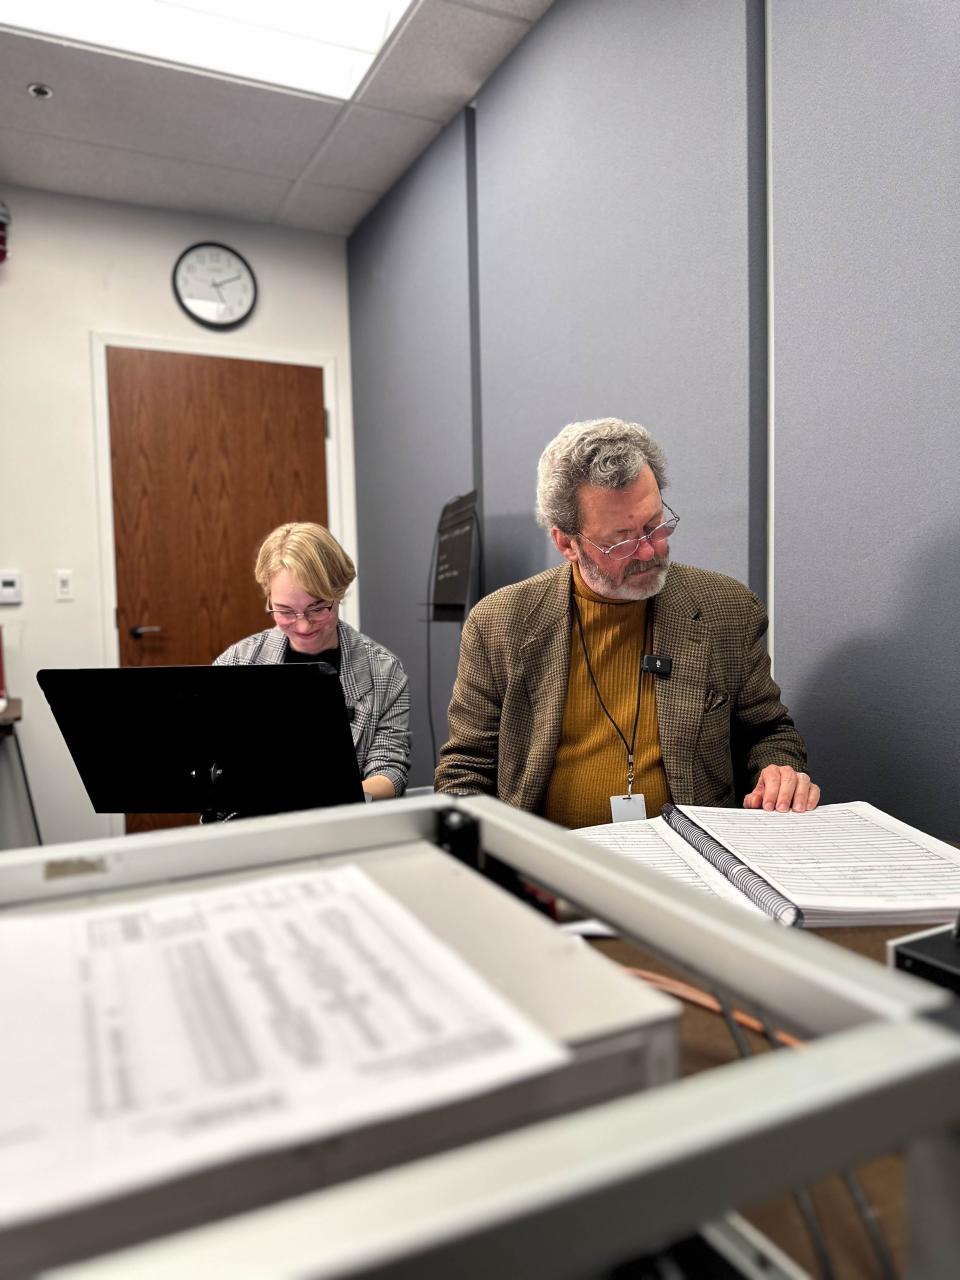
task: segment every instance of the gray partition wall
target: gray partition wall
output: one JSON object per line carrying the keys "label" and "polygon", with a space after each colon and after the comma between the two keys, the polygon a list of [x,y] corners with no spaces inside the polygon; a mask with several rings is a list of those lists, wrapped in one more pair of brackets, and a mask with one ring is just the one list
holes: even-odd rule
{"label": "gray partition wall", "polygon": [[[465,124],[462,116],[455,121],[360,227],[349,242],[350,304],[358,532],[358,567],[362,630],[395,651],[410,679],[414,749],[410,785],[432,784],[434,766],[427,709],[427,591],[434,536],[443,503],[473,488],[470,316],[468,281]],[[458,655],[459,628],[453,623],[435,623],[431,629],[433,707],[440,744],[447,733],[445,715]]]}
{"label": "gray partition wall", "polygon": [[559,558],[536,529],[532,513],[535,464],[545,442],[569,420],[617,415],[644,422],[668,447],[672,503],[682,516],[675,555],[747,579],[749,570],[750,342],[747,73],[752,5],[739,0],[695,4],[642,0],[560,0],[479,94],[477,108],[477,172],[485,522],[491,586],[538,571]]}
{"label": "gray partition wall", "polygon": [[770,46],[775,372],[775,444],[774,551],[777,672],[788,686],[827,800],[867,799],[942,837],[960,841],[960,679],[956,667],[960,624],[960,498],[957,485],[960,345],[960,9],[955,0],[875,0],[870,5],[807,0],[771,7]]}
{"label": "gray partition wall", "polygon": [[[751,219],[750,59],[763,50],[760,0],[665,5],[659,0],[558,0],[483,89],[476,103],[476,140],[464,119],[454,124],[354,234],[349,245],[350,291],[363,627],[401,655],[413,683],[416,782],[427,781],[423,601],[432,524],[444,500],[476,484],[482,490],[486,590],[559,561],[533,517],[536,460],[547,440],[569,420],[614,414],[644,421],[666,443],[671,461],[672,501],[683,517],[676,554],[765,586],[764,561],[751,562],[751,516],[764,515],[765,473],[749,478],[757,447],[765,447],[766,392],[757,400],[756,366],[766,361],[766,331],[757,328],[750,259],[762,274],[764,246]],[[454,670],[456,628],[435,626],[434,707],[440,739]],[[479,339],[470,362],[470,320],[479,314]],[[397,542],[396,512],[402,512],[412,535]],[[476,200],[468,205],[468,179],[475,170]]]}
{"label": "gray partition wall", "polygon": [[[810,747],[811,769],[829,799],[864,798],[940,835],[960,841],[960,682],[954,674],[960,574],[955,425],[960,394],[957,197],[960,174],[960,7],[955,0],[796,0],[557,0],[477,96],[474,131],[453,127],[352,237],[350,254],[362,568],[363,623],[416,668],[428,535],[443,500],[481,481],[489,590],[558,559],[533,519],[534,466],[544,441],[571,418],[609,414],[639,418],[663,438],[672,467],[670,499],[682,516],[675,554],[744,579],[773,604],[775,672]],[[418,540],[398,558],[384,538],[387,508],[411,511]],[[435,679],[435,706],[449,693],[449,675]],[[425,706],[422,679],[414,680],[414,705]],[[475,162],[475,204],[466,182]]]}

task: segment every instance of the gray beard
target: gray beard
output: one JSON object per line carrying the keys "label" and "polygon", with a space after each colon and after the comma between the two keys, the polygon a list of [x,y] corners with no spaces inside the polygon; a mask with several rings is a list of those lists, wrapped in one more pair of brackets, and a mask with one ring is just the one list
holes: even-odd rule
{"label": "gray beard", "polygon": [[599,595],[612,600],[636,602],[653,597],[661,591],[666,581],[668,566],[668,561],[662,557],[657,563],[657,571],[650,576],[644,575],[643,582],[631,581],[633,577],[642,572],[639,561],[634,561],[628,569],[622,582],[616,584],[595,564],[584,556],[577,560],[581,575],[588,587]]}

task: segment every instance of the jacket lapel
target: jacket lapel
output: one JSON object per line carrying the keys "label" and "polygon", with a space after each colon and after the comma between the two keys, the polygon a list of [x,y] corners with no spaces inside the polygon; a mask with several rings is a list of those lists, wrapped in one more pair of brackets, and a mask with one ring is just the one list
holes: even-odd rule
{"label": "jacket lapel", "polygon": [[256,664],[261,665],[279,664],[283,662],[288,642],[286,635],[279,627],[275,627],[263,633],[263,639],[258,653],[255,659]]}
{"label": "jacket lapel", "polygon": [[358,634],[341,621],[338,625],[338,641],[341,653],[340,670],[340,679],[348,712],[354,744],[356,746],[371,714],[373,682],[369,664],[363,651]]}
{"label": "jacket lapel", "polygon": [[671,568],[663,589],[654,599],[653,646],[655,654],[672,658],[672,669],[669,678],[654,677],[658,728],[662,755],[672,798],[682,803],[690,795],[693,782],[694,762],[690,757],[690,744],[698,741],[706,694],[706,681],[709,659],[709,634],[698,604],[687,592]]}
{"label": "jacket lapel", "polygon": [[547,581],[542,594],[523,622],[526,638],[521,642],[517,656],[529,698],[531,719],[524,776],[531,793],[532,804],[538,804],[549,777],[561,731],[569,669],[572,572],[569,566],[560,566]]}

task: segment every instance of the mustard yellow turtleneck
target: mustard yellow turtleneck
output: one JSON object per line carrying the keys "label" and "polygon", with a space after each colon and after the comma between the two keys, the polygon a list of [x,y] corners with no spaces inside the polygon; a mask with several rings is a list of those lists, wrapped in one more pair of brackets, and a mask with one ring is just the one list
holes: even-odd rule
{"label": "mustard yellow turtleneck", "polygon": [[[570,665],[562,726],[552,772],[541,807],[542,816],[569,829],[611,821],[610,796],[627,792],[627,754],[624,745],[603,711],[588,670],[575,613],[571,619]],[[574,604],[579,610],[590,663],[604,703],[629,743],[636,711],[639,668],[647,628],[648,602],[619,602],[604,599],[586,586],[575,563],[573,567]],[[634,755],[634,793],[644,794],[647,817],[656,816],[670,797],[659,741],[652,675],[644,675]]]}

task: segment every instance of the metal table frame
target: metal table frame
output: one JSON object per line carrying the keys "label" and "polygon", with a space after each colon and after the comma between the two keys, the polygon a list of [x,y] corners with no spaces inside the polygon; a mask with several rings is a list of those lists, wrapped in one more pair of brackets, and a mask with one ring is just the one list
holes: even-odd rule
{"label": "metal table frame", "polygon": [[901,1147],[911,1155],[910,1180],[923,1191],[910,1205],[912,1276],[926,1280],[954,1277],[960,1242],[960,1141],[960,1021],[950,995],[798,931],[783,929],[698,894],[492,799],[433,796],[396,803],[296,815],[7,855],[0,881],[0,907],[85,891],[115,889],[355,852],[361,865],[364,850],[432,836],[441,814],[455,810],[454,824],[478,823],[481,849],[617,927],[623,934],[694,969],[814,1040],[800,1052],[764,1055],[479,1142],[83,1265],[75,1273],[100,1277],[230,1274],[442,1278],[521,1274],[533,1265],[538,1276],[583,1277],[658,1248],[739,1205],[778,1194],[831,1171]]}

